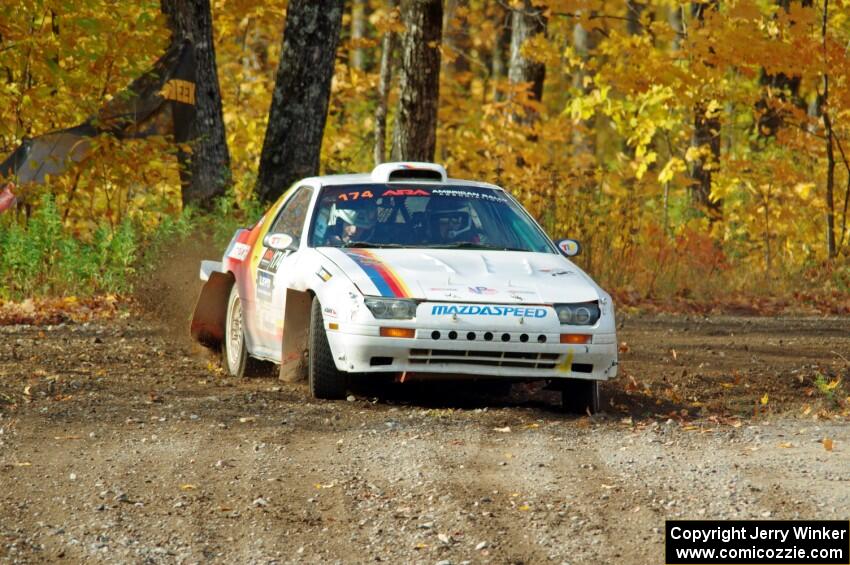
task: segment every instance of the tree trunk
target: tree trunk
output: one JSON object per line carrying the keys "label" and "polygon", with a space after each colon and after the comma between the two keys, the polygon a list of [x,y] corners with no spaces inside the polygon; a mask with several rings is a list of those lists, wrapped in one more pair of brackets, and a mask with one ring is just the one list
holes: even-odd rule
{"label": "tree trunk", "polygon": [[463,10],[468,9],[468,0],[446,0],[442,36],[443,52],[449,54],[448,60],[443,61],[444,66],[455,74],[455,80],[462,83],[467,87],[471,78],[462,75],[470,71],[469,57],[466,53],[470,50],[468,44],[469,32],[464,26],[465,22],[461,21],[459,25],[452,25],[459,8]]}
{"label": "tree trunk", "polygon": [[[834,134],[829,112],[829,74],[824,70],[823,81],[823,94],[821,100],[821,111],[826,134],[827,173],[826,186],[827,223],[827,246],[828,256],[831,260],[837,256],[834,220],[835,213],[834,206],[834,179],[835,161],[833,143]],[[824,69],[828,68],[827,49],[828,0],[824,0],[822,31],[824,62]]]}
{"label": "tree trunk", "polygon": [[[386,159],[386,125],[388,100],[392,77],[392,70],[396,39],[395,33],[387,30],[382,41],[382,51],[378,89],[378,99],[375,116],[375,132],[374,159],[376,165],[383,163]],[[396,6],[396,0],[388,0],[387,10],[392,11]]]}
{"label": "tree trunk", "polygon": [[161,0],[161,11],[167,16],[172,34],[172,43],[188,40],[193,46],[196,78],[195,91],[195,117],[190,135],[192,152],[178,151],[183,205],[193,205],[208,209],[212,207],[214,198],[224,194],[231,182],[230,159],[226,138],[212,31],[212,20],[209,0]]}
{"label": "tree trunk", "polygon": [[440,46],[442,27],[442,0],[401,0],[402,21],[406,28],[401,37],[402,62],[399,79],[400,96],[393,138],[392,159],[397,160],[432,161],[435,153],[437,112],[439,95]]}
{"label": "tree trunk", "polygon": [[[590,53],[596,49],[600,39],[598,30],[586,30],[582,24],[576,23],[573,30],[573,39],[575,52],[586,62],[589,58]],[[574,151],[576,155],[584,154],[595,155],[596,152],[594,118],[581,121],[582,127],[574,130],[573,139]],[[577,69],[573,76],[573,85],[575,89],[582,92],[586,95],[590,93],[591,87],[585,80],[588,75],[584,69]]]}
{"label": "tree trunk", "polygon": [[[508,74],[509,81],[512,87],[527,85],[532,99],[538,102],[542,100],[546,66],[523,55],[522,46],[537,35],[546,33],[547,22],[540,8],[533,6],[531,0],[524,0],[523,4],[512,11],[511,31],[510,60]],[[525,123],[533,123],[537,118],[536,113],[528,111],[524,116],[515,115],[514,120]]]}
{"label": "tree trunk", "polygon": [[627,12],[627,31],[629,35],[641,35],[643,31],[643,27],[640,20],[643,12],[646,7],[645,3],[635,0],[626,0]]}
{"label": "tree trunk", "polygon": [[[699,157],[695,159],[691,165],[690,175],[692,180],[691,191],[692,202],[698,208],[707,213],[712,222],[720,218],[723,203],[719,200],[713,202],[710,197],[711,193],[713,172],[719,162],[721,147],[721,124],[719,110],[715,109],[709,112],[708,102],[704,100],[698,100],[694,106],[694,131],[691,142],[692,147],[701,149]],[[704,10],[709,9],[717,10],[717,0],[712,0],[710,4],[692,3],[692,14],[695,27],[701,26],[704,19]]]}
{"label": "tree trunk", "polygon": [[351,9],[351,37],[355,45],[352,51],[350,65],[353,69],[365,70],[365,56],[364,51],[359,43],[366,35],[366,18],[367,0],[354,0]]}
{"label": "tree trunk", "polygon": [[[800,97],[799,92],[802,80],[798,74],[789,76],[782,72],[771,74],[762,69],[760,80],[763,91],[760,99],[756,104],[756,109],[761,112],[757,124],[759,137],[766,138],[774,137],[777,131],[782,125],[785,119],[785,113],[780,109],[773,107],[770,103],[770,98],[775,98],[782,102],[790,101],[799,108],[806,109],[806,101]],[[776,0],[776,4],[788,14],[790,13],[790,0]],[[800,4],[804,7],[812,7],[812,0],[802,0]]]}
{"label": "tree trunk", "polygon": [[502,81],[506,74],[505,55],[509,52],[511,39],[511,28],[512,12],[502,9],[497,9],[498,18],[497,27],[498,32],[494,41],[491,64],[491,77],[493,92],[493,100],[497,102],[504,99],[504,93]]}
{"label": "tree trunk", "polygon": [[255,192],[264,201],[275,201],[292,183],[302,178],[319,174],[321,144],[326,121],[336,53],[340,32],[344,0],[329,0],[319,3],[309,0],[292,0],[288,5],[281,53],[260,162]]}

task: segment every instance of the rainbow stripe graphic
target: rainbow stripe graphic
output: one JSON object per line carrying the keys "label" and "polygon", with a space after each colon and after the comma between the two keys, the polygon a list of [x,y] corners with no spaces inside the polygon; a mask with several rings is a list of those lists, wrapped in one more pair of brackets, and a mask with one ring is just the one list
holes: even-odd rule
{"label": "rainbow stripe graphic", "polygon": [[380,292],[381,296],[388,297],[398,297],[400,298],[409,297],[411,294],[407,286],[395,272],[389,267],[383,263],[369,251],[362,249],[353,249],[344,251],[348,257],[352,259],[367,275]]}

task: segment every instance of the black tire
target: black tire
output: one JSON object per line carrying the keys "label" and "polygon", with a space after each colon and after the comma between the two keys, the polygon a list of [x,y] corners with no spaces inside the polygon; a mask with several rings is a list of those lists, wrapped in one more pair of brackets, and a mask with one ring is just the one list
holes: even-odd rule
{"label": "black tire", "polygon": [[321,306],[318,298],[314,297],[312,301],[308,352],[308,378],[311,395],[315,398],[322,399],[340,399],[345,397],[347,391],[348,379],[347,373],[337,370],[328,341],[323,319]]}
{"label": "black tire", "polygon": [[599,392],[599,381],[582,379],[566,379],[560,384],[562,399],[562,408],[565,413],[583,415],[588,413],[593,414],[597,413],[600,407]]}
{"label": "black tire", "polygon": [[[228,375],[239,378],[250,378],[269,374],[270,363],[253,358],[249,355],[245,340],[244,323],[244,317],[241,306],[241,302],[235,282],[231,288],[227,307],[225,331],[221,345],[221,363]],[[238,328],[233,327],[238,318]]]}

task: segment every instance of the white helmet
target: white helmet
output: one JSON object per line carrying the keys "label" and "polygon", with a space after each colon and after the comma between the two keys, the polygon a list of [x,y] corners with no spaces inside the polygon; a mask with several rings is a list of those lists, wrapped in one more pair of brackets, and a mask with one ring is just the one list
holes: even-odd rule
{"label": "white helmet", "polygon": [[371,229],[377,222],[377,206],[374,201],[362,199],[361,200],[337,202],[331,212],[331,224],[336,224],[336,220],[339,219],[348,224],[363,229]]}

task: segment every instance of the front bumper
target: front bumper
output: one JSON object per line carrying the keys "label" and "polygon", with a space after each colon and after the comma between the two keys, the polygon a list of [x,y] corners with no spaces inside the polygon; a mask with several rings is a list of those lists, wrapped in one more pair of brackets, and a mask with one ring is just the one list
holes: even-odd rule
{"label": "front bumper", "polygon": [[491,330],[492,339],[485,339],[486,330],[473,331],[468,328],[458,332],[454,339],[449,337],[454,327],[416,328],[415,338],[392,338],[379,336],[379,326],[350,324],[330,330],[326,322],[327,336],[338,370],[355,373],[384,372],[448,373],[473,377],[577,378],[596,380],[608,380],[617,376],[617,344],[615,333],[595,333],[592,328],[571,331],[592,334],[592,343],[579,345],[560,344],[560,333],[528,331]]}

